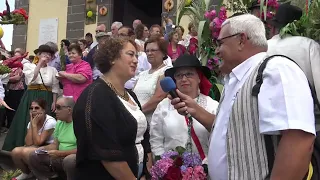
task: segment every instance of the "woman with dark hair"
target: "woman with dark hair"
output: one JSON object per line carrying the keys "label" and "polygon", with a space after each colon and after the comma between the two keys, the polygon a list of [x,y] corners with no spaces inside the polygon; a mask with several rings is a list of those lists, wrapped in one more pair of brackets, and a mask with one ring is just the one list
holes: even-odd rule
{"label": "woman with dark hair", "polygon": [[41,45],[35,52],[39,55],[39,60],[37,64],[29,63],[25,63],[23,66],[23,71],[25,78],[25,82],[28,87],[23,96],[17,109],[10,128],[5,140],[3,147],[3,150],[11,151],[15,147],[24,146],[24,138],[27,132],[27,125],[30,119],[29,114],[29,105],[36,99],[41,98],[47,101],[47,114],[53,114],[57,97],[57,95],[60,91],[59,86],[59,82],[57,78],[56,79],[57,70],[53,67],[47,65],[49,61],[54,57],[54,51],[47,45]]}
{"label": "woman with dark hair", "polygon": [[61,82],[63,86],[63,94],[64,96],[73,97],[74,101],[77,101],[78,98],[82,92],[88,85],[92,83],[93,80],[92,75],[92,71],[91,67],[89,63],[81,59],[82,51],[82,50],[79,45],[75,44],[73,44],[68,47],[69,57],[71,64],[66,65],[66,71],[62,71],[58,72],[57,77]]}
{"label": "woman with dark hair", "polygon": [[84,39],[79,39],[78,42],[77,42],[80,47],[82,51],[82,58],[84,61],[89,52],[89,49],[87,47],[87,41]]}
{"label": "woman with dark hair", "polygon": [[31,172],[28,167],[30,153],[34,152],[37,148],[41,146],[50,144],[54,141],[53,132],[56,124],[56,120],[52,117],[46,114],[47,102],[43,99],[39,99],[32,101],[32,102],[29,108],[30,121],[27,126],[27,133],[24,139],[24,146],[14,148],[12,151],[12,159],[16,167],[22,171],[22,174],[15,178],[17,180],[29,179],[33,176]]}
{"label": "woman with dark hair", "polygon": [[149,36],[149,31],[147,27],[143,24],[139,24],[139,26],[138,24],[135,30],[134,30],[136,38],[135,41],[138,46],[139,44],[140,51],[144,51],[144,45],[145,41]]}
{"label": "woman with dark hair", "polygon": [[[149,141],[149,132],[147,128],[148,124],[144,115],[140,109],[140,104],[133,92],[124,88],[124,83],[134,76],[137,66],[137,49],[133,39],[115,37],[111,39],[106,43],[100,46],[95,55],[95,63],[103,75],[84,90],[78,99],[73,111],[74,125],[74,129],[77,140],[77,165],[75,175],[77,180],[89,180],[93,175],[102,179],[124,179],[135,179],[146,174],[151,166],[151,151]],[[150,160],[147,164],[148,159]]]}
{"label": "woman with dark hair", "polygon": [[185,47],[183,45],[179,44],[179,34],[177,30],[173,30],[169,35],[169,39],[168,52],[168,56],[170,56],[173,62],[180,56],[186,53],[187,51]]}
{"label": "woman with dark hair", "polygon": [[153,112],[156,108],[159,102],[160,102],[166,97],[166,93],[163,92],[160,86],[160,80],[163,78],[164,72],[168,67],[164,62],[165,59],[167,59],[167,42],[163,39],[162,39],[160,35],[156,35],[150,37],[145,44],[145,51],[147,55],[148,60],[151,65],[151,69],[144,71],[139,74],[137,82],[134,88],[134,92],[136,93],[139,100],[142,106],[142,110],[145,114],[147,118],[148,122],[150,122]]}

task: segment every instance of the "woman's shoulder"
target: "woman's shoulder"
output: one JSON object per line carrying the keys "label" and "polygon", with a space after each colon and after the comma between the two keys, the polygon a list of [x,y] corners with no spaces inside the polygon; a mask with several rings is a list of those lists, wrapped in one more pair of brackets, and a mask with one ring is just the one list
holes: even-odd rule
{"label": "woman's shoulder", "polygon": [[100,79],[98,79],[96,80],[84,89],[77,101],[82,101],[86,102],[88,98],[89,97],[93,99],[99,99],[99,101],[100,101],[112,98],[112,97],[116,97],[114,93],[104,81]]}
{"label": "woman's shoulder", "polygon": [[45,125],[45,129],[48,129],[55,128],[55,127],[57,123],[56,119],[49,115],[46,115],[46,119],[45,123],[44,127]]}
{"label": "woman's shoulder", "polygon": [[202,103],[206,102],[205,105],[206,103],[206,107],[211,109],[215,109],[219,106],[219,102],[213,99],[209,96],[203,95],[205,94],[200,94],[200,104],[202,101]]}
{"label": "woman's shoulder", "polygon": [[157,108],[162,108],[167,106],[171,104],[171,100],[169,98],[165,98],[158,104]]}

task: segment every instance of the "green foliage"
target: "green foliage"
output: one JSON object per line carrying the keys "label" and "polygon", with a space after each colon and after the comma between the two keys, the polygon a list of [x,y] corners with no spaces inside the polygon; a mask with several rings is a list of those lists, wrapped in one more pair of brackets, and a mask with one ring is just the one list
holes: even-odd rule
{"label": "green foliage", "polygon": [[304,13],[302,17],[300,19],[288,24],[283,28],[282,28],[280,32],[280,36],[283,38],[289,35],[296,36],[302,36],[307,37],[316,41],[320,41],[320,13],[319,9],[320,4],[320,0],[314,0],[312,4],[310,5],[308,14]]}
{"label": "green foliage", "polygon": [[187,150],[183,147],[180,146],[176,147],[175,151],[179,153],[179,155],[181,155]]}
{"label": "green foliage", "polygon": [[1,179],[4,180],[10,180],[15,177],[16,177],[22,173],[21,170],[17,170],[13,171],[12,170],[10,171],[3,171],[3,175],[1,175]]}
{"label": "green foliage", "polygon": [[0,64],[0,75],[6,74],[11,72],[11,69],[7,66]]}

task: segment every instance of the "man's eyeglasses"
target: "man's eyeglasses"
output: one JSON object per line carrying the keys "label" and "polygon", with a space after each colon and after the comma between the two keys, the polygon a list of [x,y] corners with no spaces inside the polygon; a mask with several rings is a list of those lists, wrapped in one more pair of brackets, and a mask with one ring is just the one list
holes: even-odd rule
{"label": "man's eyeglasses", "polygon": [[71,106],[62,106],[57,104],[56,107],[57,110],[61,110],[63,108],[67,108]]}
{"label": "man's eyeglasses", "polygon": [[29,107],[29,110],[39,110],[41,108],[39,106],[31,107],[33,106]]}
{"label": "man's eyeglasses", "polygon": [[174,78],[177,80],[179,80],[183,79],[184,76],[186,76],[186,78],[190,78],[194,77],[195,73],[191,72],[188,72],[184,73],[178,73],[174,74]]}
{"label": "man's eyeglasses", "polygon": [[235,34],[221,38],[222,39],[218,39],[216,40],[216,44],[219,48],[223,43],[223,40],[233,37],[240,35],[242,33],[237,33]]}
{"label": "man's eyeglasses", "polygon": [[105,31],[100,30],[96,30],[96,33],[103,32]]}

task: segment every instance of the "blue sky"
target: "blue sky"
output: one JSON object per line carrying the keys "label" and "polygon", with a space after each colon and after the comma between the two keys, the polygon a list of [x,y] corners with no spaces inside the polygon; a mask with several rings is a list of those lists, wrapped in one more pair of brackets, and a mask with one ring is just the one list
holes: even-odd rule
{"label": "blue sky", "polygon": [[[2,39],[3,42],[7,50],[11,50],[12,41],[13,25],[1,25],[1,26],[4,31],[4,35]],[[1,12],[6,9],[5,0],[0,0],[0,10]],[[11,11],[14,10],[15,0],[8,0],[10,7]]]}

